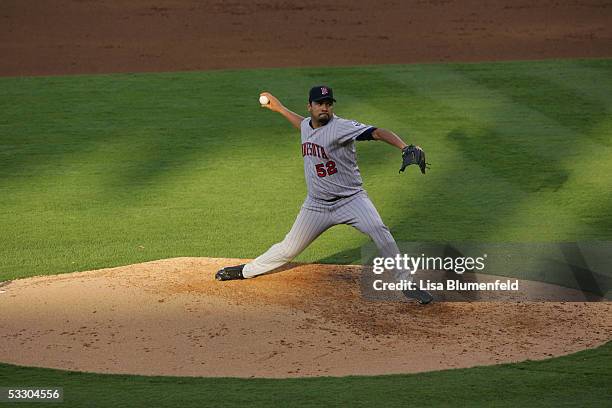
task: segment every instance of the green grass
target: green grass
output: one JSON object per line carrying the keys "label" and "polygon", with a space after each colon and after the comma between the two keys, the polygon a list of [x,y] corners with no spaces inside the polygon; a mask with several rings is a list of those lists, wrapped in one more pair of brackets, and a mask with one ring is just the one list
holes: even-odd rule
{"label": "green grass", "polygon": [[359,406],[368,407],[379,406],[384,400],[384,406],[493,407],[600,407],[609,406],[612,395],[612,374],[609,369],[612,362],[612,342],[595,349],[549,360],[434,372],[412,375],[395,375],[371,377],[356,377],[293,379],[257,379],[154,377],[115,375],[103,375],[11,366],[0,363],[0,383],[9,386],[52,386],[64,388],[64,407],[94,406],[132,407],[139,406],[172,407],[202,407],[247,406],[251,407],[286,406]]}
{"label": "green grass", "polygon": [[[560,241],[609,240],[612,236],[612,89],[612,60],[563,61],[238,71],[0,79],[0,280],[110,266],[178,256],[254,257],[282,238],[295,218],[305,194],[298,135],[280,116],[258,107],[258,91],[270,90],[295,111],[305,112],[305,91],[314,83],[329,82],[338,94],[337,114],[394,130],[410,142],[424,146],[433,169],[424,177],[414,169],[399,175],[399,152],[384,143],[366,142],[359,144],[359,162],[367,190],[398,241],[556,242]],[[347,226],[336,227],[324,234],[297,260],[331,262],[356,262],[366,238]]]}
{"label": "green grass", "polygon": [[[612,232],[612,60],[557,61],[264,70],[0,79],[0,280],[83,270],[178,256],[255,257],[287,233],[305,196],[298,135],[281,117],[258,107],[257,94],[269,89],[293,110],[304,113],[307,88],[316,83],[330,83],[337,93],[339,115],[396,131],[408,142],[423,145],[433,168],[425,177],[413,169],[399,176],[399,153],[383,143],[365,142],[358,145],[359,163],[367,190],[398,241],[451,242],[516,242],[611,241]],[[401,376],[329,378],[298,380],[259,380],[106,376],[0,365],[0,385],[62,385],[66,391],[66,406],[98,405],[133,406],[149,400],[152,406],[309,405],[403,405],[409,402],[442,406],[604,406],[610,402],[612,345],[549,361]],[[365,237],[343,225],[322,235],[298,260],[343,263],[358,261]]]}

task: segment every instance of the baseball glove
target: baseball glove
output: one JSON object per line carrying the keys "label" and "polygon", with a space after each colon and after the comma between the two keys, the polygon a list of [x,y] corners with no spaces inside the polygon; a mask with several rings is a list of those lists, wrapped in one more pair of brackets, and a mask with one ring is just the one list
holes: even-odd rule
{"label": "baseball glove", "polygon": [[418,164],[419,167],[422,173],[425,174],[426,169],[429,168],[429,163],[426,163],[425,156],[425,152],[418,146],[413,145],[409,145],[402,149],[402,165],[399,171],[400,173],[404,171],[406,167],[412,164]]}

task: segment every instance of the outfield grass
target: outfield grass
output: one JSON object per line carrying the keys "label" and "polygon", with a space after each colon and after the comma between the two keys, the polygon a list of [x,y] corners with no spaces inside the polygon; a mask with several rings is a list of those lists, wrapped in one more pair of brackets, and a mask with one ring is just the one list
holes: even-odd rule
{"label": "outfield grass", "polygon": [[[287,233],[305,195],[298,135],[280,116],[258,107],[257,94],[264,89],[275,93],[293,110],[304,113],[306,89],[318,82],[332,83],[337,93],[337,114],[394,130],[408,141],[425,147],[433,168],[423,177],[414,169],[399,175],[399,153],[383,143],[363,142],[358,147],[360,165],[367,190],[398,241],[546,242],[611,239],[612,235],[612,119],[612,60],[562,61],[360,67],[315,69],[238,71],[0,79],[0,280],[104,267],[178,256],[255,257]],[[342,225],[325,233],[297,260],[346,263],[356,261],[367,238]]]}
{"label": "outfield grass", "polygon": [[[305,196],[298,135],[281,117],[258,107],[257,94],[264,89],[273,92],[290,108],[304,114],[307,88],[317,83],[330,83],[338,96],[338,115],[394,130],[408,142],[423,145],[433,168],[425,177],[413,169],[399,176],[399,153],[383,143],[365,142],[358,146],[359,162],[368,192],[398,241],[546,242],[612,240],[612,60],[562,61],[298,69],[0,79],[0,280],[105,267],[179,256],[255,257],[287,233]],[[155,406],[250,405],[374,405],[399,406],[411,401],[420,405],[527,406],[605,406],[610,400],[612,345],[548,361],[414,375],[283,380],[201,379],[94,375],[0,365],[0,385],[60,385],[66,389],[66,406],[99,405],[130,406],[147,399]],[[368,239],[348,227],[335,227],[317,240],[298,260],[340,263],[358,262],[361,247]]]}
{"label": "outfield grass", "polygon": [[[285,236],[295,218],[305,194],[298,135],[281,116],[258,107],[257,96],[262,89],[272,91],[290,108],[304,114],[306,91],[312,84],[324,82],[334,85],[338,101],[336,112],[340,115],[394,130],[409,142],[423,145],[433,168],[425,177],[414,169],[398,175],[399,153],[384,143],[364,142],[358,146],[359,162],[367,190],[398,241],[546,242],[611,239],[612,235],[612,60],[563,61],[297,69],[0,79],[0,280],[104,267],[179,256],[254,257]],[[349,227],[338,226],[324,234],[297,260],[346,263],[358,261],[360,246],[368,240]]]}
{"label": "outfield grass", "polygon": [[121,407],[149,406],[160,407],[203,407],[246,406],[250,407],[293,406],[317,407],[328,406],[374,407],[378,406],[495,407],[600,407],[609,406],[612,395],[612,374],[609,369],[612,362],[612,342],[599,348],[549,360],[466,369],[451,370],[409,375],[395,375],[371,377],[329,377],[278,380],[260,379],[153,377],[114,375],[103,375],[21,367],[0,364],[0,384],[6,385],[58,387],[64,387],[64,407],[98,406]]}

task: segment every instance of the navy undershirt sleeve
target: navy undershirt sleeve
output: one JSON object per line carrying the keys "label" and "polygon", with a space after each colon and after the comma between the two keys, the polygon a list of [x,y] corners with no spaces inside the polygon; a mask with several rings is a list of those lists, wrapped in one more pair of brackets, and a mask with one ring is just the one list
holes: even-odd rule
{"label": "navy undershirt sleeve", "polygon": [[374,138],[372,134],[377,128],[375,127],[371,127],[365,130],[365,131],[358,136],[357,136],[355,140],[359,141],[363,141],[374,140]]}

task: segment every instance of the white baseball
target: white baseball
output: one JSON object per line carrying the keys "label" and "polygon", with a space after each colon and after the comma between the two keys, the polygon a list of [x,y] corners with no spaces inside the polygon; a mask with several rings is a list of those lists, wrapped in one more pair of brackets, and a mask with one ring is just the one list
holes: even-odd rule
{"label": "white baseball", "polygon": [[262,105],[267,105],[270,101],[268,97],[264,95],[261,95],[259,98],[259,103]]}

